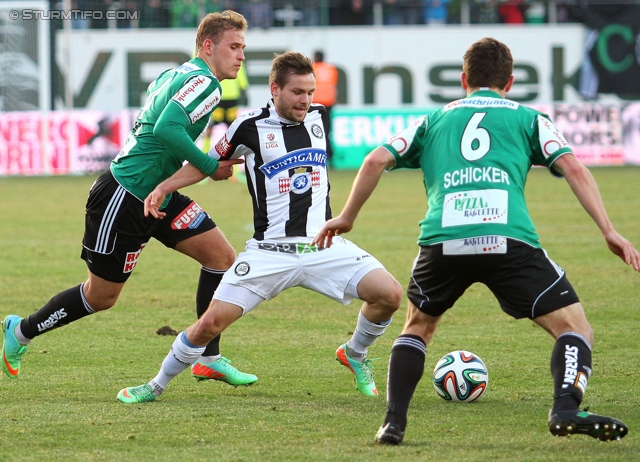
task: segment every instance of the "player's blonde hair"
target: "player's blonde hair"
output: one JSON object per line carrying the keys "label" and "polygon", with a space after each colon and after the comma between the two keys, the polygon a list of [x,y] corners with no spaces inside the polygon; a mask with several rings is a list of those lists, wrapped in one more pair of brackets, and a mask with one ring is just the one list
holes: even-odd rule
{"label": "player's blonde hair", "polygon": [[465,53],[463,59],[463,72],[465,73],[468,85],[472,88],[487,87],[492,87],[500,89],[504,89],[508,83],[513,71],[513,59],[510,50],[504,43],[492,38],[483,38],[470,46]]}
{"label": "player's blonde hair", "polygon": [[237,30],[244,31],[248,28],[248,24],[243,15],[231,10],[226,10],[222,12],[210,13],[205,16],[199,24],[196,36],[196,53],[201,50],[206,39],[210,39],[216,45],[221,41],[224,31],[229,30]]}
{"label": "player's blonde hair", "polygon": [[313,65],[313,61],[303,54],[296,52],[286,52],[276,56],[273,61],[271,71],[269,78],[269,83],[276,83],[277,86],[281,88],[287,84],[291,75],[301,75],[314,74]]}

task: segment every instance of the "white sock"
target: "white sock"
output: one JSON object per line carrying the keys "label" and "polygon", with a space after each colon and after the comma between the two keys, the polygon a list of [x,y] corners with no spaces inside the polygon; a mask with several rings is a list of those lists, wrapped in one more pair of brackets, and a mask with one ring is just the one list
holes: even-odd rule
{"label": "white sock", "polygon": [[357,322],[356,328],[351,339],[348,341],[347,346],[353,353],[351,355],[349,351],[346,353],[353,359],[358,360],[366,358],[368,346],[372,345],[377,338],[383,334],[388,326],[391,322],[391,319],[381,323],[373,323],[366,319],[361,310],[360,311]]}
{"label": "white sock", "polygon": [[21,345],[28,345],[31,343],[31,339],[26,338],[22,332],[21,329],[21,323],[18,323],[14,329],[14,334],[16,338]]}
{"label": "white sock", "polygon": [[156,389],[159,388],[162,390],[158,394],[162,393],[170,381],[181,372],[196,362],[205,350],[205,346],[200,347],[189,343],[184,330],[175,339],[170,351],[163,361],[162,366],[158,374],[150,383],[154,388],[154,395]]}
{"label": "white sock", "polygon": [[216,361],[222,357],[221,354],[217,354],[219,355],[205,356],[201,356],[199,359],[200,362],[204,364],[208,364],[212,362]]}

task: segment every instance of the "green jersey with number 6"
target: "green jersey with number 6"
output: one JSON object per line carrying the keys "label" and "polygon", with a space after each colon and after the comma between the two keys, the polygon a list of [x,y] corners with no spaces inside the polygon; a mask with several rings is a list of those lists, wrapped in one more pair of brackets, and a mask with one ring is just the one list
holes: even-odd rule
{"label": "green jersey with number 6", "polygon": [[[213,174],[217,170],[218,162],[200,150],[194,142],[206,128],[210,115],[220,102],[221,96],[220,83],[203,60],[199,58],[195,58],[177,67],[164,72],[148,86],[146,102],[137,115],[136,122],[121,151],[111,164],[111,171],[119,183],[132,194],[142,200],[161,182],[175,173],[187,161],[207,175]],[[165,200],[163,207],[169,202],[170,194]]]}
{"label": "green jersey with number 6", "polygon": [[551,166],[562,155],[572,152],[566,141],[545,114],[507,99],[492,91],[482,89],[463,99],[455,101],[422,118],[383,144],[397,160],[393,169],[404,168],[422,169],[428,200],[428,210],[425,218],[420,222],[421,232],[418,243],[423,246],[437,243],[456,244],[449,254],[492,252],[509,238],[523,241],[535,247],[540,247],[539,239],[525,203],[524,189],[527,175],[532,165],[543,165],[556,175]]}

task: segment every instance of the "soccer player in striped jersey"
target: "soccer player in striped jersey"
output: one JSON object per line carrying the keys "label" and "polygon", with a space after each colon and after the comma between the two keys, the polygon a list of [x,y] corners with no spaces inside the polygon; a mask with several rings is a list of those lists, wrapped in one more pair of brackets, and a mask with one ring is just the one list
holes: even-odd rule
{"label": "soccer player in striped jersey", "polygon": [[[377,259],[346,239],[336,238],[332,247],[322,251],[311,242],[326,220],[331,217],[327,171],[327,114],[324,106],[312,103],[315,84],[312,61],[301,53],[288,52],[274,58],[270,78],[270,89],[273,97],[264,108],[245,114],[235,121],[210,153],[215,159],[231,159],[244,156],[249,191],[252,197],[254,213],[254,234],[229,270],[225,274],[206,313],[194,324],[177,336],[156,377],[146,384],[121,390],[117,398],[126,404],[152,401],[163,392],[171,379],[197,360],[206,344],[232,323],[264,301],[269,300],[288,288],[299,286],[315,291],[344,304],[356,298],[364,301],[351,339],[336,350],[337,359],[355,375],[356,388],[367,397],[378,395],[366,349],[385,331],[401,301],[402,287]],[[160,207],[166,194],[201,180],[205,174],[189,164],[158,186],[144,202],[153,217],[166,218]]]}
{"label": "soccer player in striped jersey", "polygon": [[[200,23],[196,37],[197,57],[179,66],[164,72],[148,87],[146,102],[137,115],[136,122],[121,151],[111,165],[110,169],[99,177],[91,188],[87,203],[82,255],[88,267],[89,276],[86,282],[57,294],[48,303],[26,318],[10,314],[3,322],[2,368],[7,376],[15,379],[20,371],[21,360],[31,340],[37,336],[113,306],[132,272],[143,249],[152,237],[202,264],[196,298],[196,310],[199,317],[204,313],[222,276],[235,259],[235,251],[209,216],[190,198],[179,193],[168,195],[162,205],[169,218],[162,222],[144,216],[144,199],[158,184],[181,168],[186,160],[217,181],[231,176],[234,160],[220,161],[207,156],[193,141],[204,131],[210,115],[220,101],[220,80],[235,78],[244,58],[246,19],[233,11],[208,14]],[[257,376],[240,372],[220,355],[218,337],[210,342],[199,361],[197,379],[217,379],[235,386],[255,383]]]}
{"label": "soccer player in striped jersey", "polygon": [[423,372],[427,346],[442,316],[473,282],[483,282],[496,296],[503,311],[517,319],[530,318],[556,340],[551,357],[551,373],[554,383],[553,404],[548,421],[550,432],[557,436],[584,434],[600,440],[620,439],[627,434],[627,425],[616,419],[579,410],[592,368],[592,347],[594,335],[580,302],[564,271],[550,259],[542,248],[525,204],[524,185],[531,165],[545,166],[554,175],[565,178],[582,205],[600,229],[610,250],[637,271],[640,267],[640,255],[633,245],[616,232],[608,217],[596,184],[588,169],[576,159],[566,141],[546,115],[505,98],[513,83],[513,59],[507,46],[495,39],[485,38],[472,45],[465,53],[461,81],[468,97],[451,103],[419,120],[370,153],[365,159],[341,215],[327,222],[313,243],[330,246],[332,236],[351,230],[362,206],[375,188],[384,171],[400,168],[422,169],[427,190],[428,210],[420,224],[419,253],[414,263],[407,293],[409,301],[407,319],[403,331],[392,346],[388,382],[388,412],[375,437],[375,443],[397,445],[404,439],[409,404]]}

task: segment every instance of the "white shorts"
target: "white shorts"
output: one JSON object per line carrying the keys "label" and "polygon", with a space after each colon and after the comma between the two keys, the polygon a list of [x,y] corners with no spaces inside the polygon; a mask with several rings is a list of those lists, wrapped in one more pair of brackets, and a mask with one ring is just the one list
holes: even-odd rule
{"label": "white shorts", "polygon": [[[278,240],[258,241],[254,239],[247,241],[245,251],[239,254],[234,264],[225,274],[213,298],[242,306],[244,315],[264,299],[270,300],[286,289],[298,286],[312,290],[346,305],[358,296],[356,288],[360,280],[372,270],[384,267],[378,260],[351,242],[341,237],[334,237],[332,247],[321,250],[292,238]],[[236,288],[246,288],[250,293]]]}

